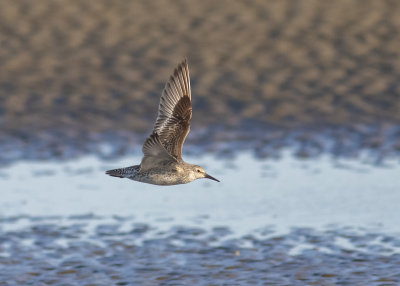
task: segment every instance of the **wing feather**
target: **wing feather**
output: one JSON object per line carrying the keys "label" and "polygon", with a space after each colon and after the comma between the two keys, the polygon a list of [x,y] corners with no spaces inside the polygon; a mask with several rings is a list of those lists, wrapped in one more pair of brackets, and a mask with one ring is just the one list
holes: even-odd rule
{"label": "wing feather", "polygon": [[174,71],[173,75],[169,79],[164,88],[160,101],[157,119],[152,132],[158,134],[161,144],[170,155],[177,159],[182,159],[182,148],[185,140],[190,130],[190,120],[192,115],[191,96],[189,70],[186,58]]}
{"label": "wing feather", "polygon": [[140,167],[140,171],[145,171],[153,168],[158,167],[163,164],[167,164],[169,162],[176,162],[176,159],[171,156],[166,150],[161,143],[159,137],[157,133],[153,133],[148,137],[143,146],[142,150],[144,154]]}

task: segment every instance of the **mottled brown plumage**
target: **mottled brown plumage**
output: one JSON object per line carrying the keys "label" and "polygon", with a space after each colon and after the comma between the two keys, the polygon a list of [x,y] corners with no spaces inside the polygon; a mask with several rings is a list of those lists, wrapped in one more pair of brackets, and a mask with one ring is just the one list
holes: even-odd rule
{"label": "mottled brown plumage", "polygon": [[162,93],[159,106],[157,119],[154,126],[152,134],[146,140],[142,149],[144,156],[140,165],[106,171],[106,173],[114,177],[127,178],[142,182],[159,185],[170,185],[187,183],[200,178],[208,178],[217,181],[218,180],[207,174],[202,167],[184,162],[182,158],[182,150],[184,142],[190,130],[190,120],[192,116],[191,94],[189,70],[186,58],[175,70],[166,85]]}
{"label": "mottled brown plumage", "polygon": [[189,71],[186,59],[174,70],[173,76],[171,76],[164,89],[160,101],[157,120],[154,126],[153,133],[159,134],[160,140],[165,149],[174,157],[178,159],[182,159],[182,148],[185,140],[190,130],[190,120],[192,116],[191,95]]}

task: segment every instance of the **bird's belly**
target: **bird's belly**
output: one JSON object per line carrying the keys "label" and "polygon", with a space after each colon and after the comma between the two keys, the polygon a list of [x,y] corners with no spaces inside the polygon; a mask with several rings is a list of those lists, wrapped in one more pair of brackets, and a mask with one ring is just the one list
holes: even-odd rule
{"label": "bird's belly", "polygon": [[150,173],[139,174],[131,179],[141,182],[146,183],[157,185],[174,185],[187,183],[184,179],[179,176],[178,176],[174,173],[158,173],[148,172]]}

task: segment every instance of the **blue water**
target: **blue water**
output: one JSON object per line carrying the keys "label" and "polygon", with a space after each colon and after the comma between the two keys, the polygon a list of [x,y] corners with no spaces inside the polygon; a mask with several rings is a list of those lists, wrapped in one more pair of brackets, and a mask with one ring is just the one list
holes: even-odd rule
{"label": "blue water", "polygon": [[98,285],[169,285],[220,284],[235,278],[241,284],[303,285],[308,283],[362,285],[396,285],[400,280],[396,265],[400,264],[399,216],[400,187],[399,164],[395,161],[386,161],[385,165],[376,166],[365,160],[334,159],[329,156],[321,156],[317,159],[303,160],[294,157],[287,150],[279,160],[258,160],[248,153],[241,154],[232,159],[219,159],[211,155],[203,157],[186,157],[187,161],[200,164],[222,183],[202,179],[186,185],[162,187],[106,176],[103,171],[112,168],[126,166],[140,162],[139,156],[113,161],[103,161],[94,157],[85,157],[78,160],[61,162],[19,162],[0,171],[0,282],[13,281],[10,285],[87,285],[91,283]]}
{"label": "blue water", "polygon": [[88,157],[66,162],[21,162],[1,171],[0,186],[0,215],[4,217],[23,215],[34,216],[64,216],[85,214],[131,216],[144,221],[154,223],[158,220],[168,220],[176,224],[205,224],[209,226],[222,225],[232,227],[236,232],[243,234],[267,224],[281,230],[297,227],[311,227],[318,228],[333,224],[341,226],[380,227],[386,231],[400,232],[398,203],[400,199],[400,166],[395,162],[389,162],[384,166],[376,166],[355,160],[336,160],[327,156],[312,160],[303,160],[293,157],[287,152],[280,160],[259,160],[247,153],[242,154],[231,160],[221,160],[211,156],[186,158],[188,162],[195,162],[204,166],[207,172],[220,179],[221,183],[203,179],[189,184],[165,187],[155,186],[107,176],[103,172],[110,168],[125,166],[140,162],[140,157],[125,158],[118,161],[102,161],[94,157]]}

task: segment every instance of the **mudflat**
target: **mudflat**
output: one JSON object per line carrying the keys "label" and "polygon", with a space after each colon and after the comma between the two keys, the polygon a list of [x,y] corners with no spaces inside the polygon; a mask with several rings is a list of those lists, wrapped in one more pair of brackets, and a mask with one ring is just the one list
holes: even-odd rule
{"label": "mudflat", "polygon": [[208,142],[237,142],[239,148],[250,148],[263,155],[268,154],[264,146],[300,145],[299,155],[308,156],[325,151],[348,155],[364,148],[377,149],[379,154],[398,153],[400,144],[398,124],[400,120],[400,44],[398,40],[400,25],[400,3],[396,1],[188,1],[179,2],[169,1],[155,2],[141,1],[38,1],[0,1],[0,145],[3,151],[0,158],[3,163],[24,158],[68,157],[89,152],[98,153],[100,142],[113,142],[116,154],[121,154],[137,143],[138,148],[151,129],[156,115],[159,97],[173,67],[186,56],[190,62],[194,108],[192,131],[188,144],[200,142],[203,149],[224,149],[224,143],[210,146]]}

